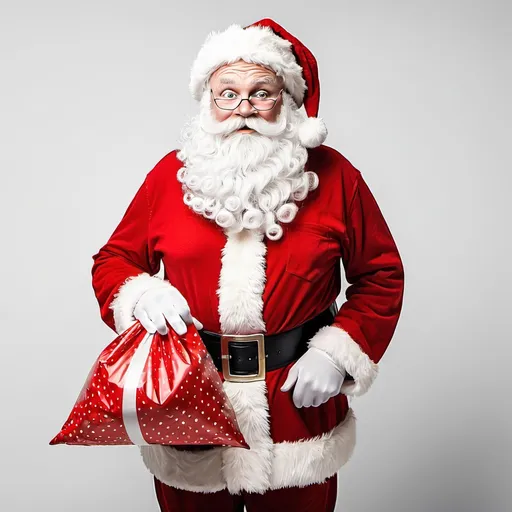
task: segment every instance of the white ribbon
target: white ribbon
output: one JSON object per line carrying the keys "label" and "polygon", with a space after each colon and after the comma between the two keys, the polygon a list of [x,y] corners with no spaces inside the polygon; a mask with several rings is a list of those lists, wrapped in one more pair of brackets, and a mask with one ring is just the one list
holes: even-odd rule
{"label": "white ribbon", "polygon": [[140,427],[137,411],[136,397],[141,377],[144,367],[149,355],[153,334],[148,332],[147,333],[137,348],[131,360],[125,377],[123,393],[122,412],[125,429],[129,438],[134,445],[149,445],[143,437]]}

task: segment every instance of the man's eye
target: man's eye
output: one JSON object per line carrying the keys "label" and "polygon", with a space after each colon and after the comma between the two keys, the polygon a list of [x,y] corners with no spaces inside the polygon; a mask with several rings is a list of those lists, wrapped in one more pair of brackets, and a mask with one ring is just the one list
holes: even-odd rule
{"label": "man's eye", "polygon": [[263,99],[268,97],[268,93],[265,91],[261,90],[261,91],[256,92],[253,96],[260,99]]}
{"label": "man's eye", "polygon": [[236,94],[234,92],[230,91],[225,91],[222,95],[222,97],[228,99],[232,99],[236,98]]}

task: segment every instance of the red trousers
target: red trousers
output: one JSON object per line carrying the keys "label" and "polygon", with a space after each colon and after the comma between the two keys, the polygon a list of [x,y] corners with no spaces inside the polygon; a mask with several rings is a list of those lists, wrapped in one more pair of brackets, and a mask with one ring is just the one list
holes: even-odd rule
{"label": "red trousers", "polygon": [[321,484],[311,485],[303,488],[293,487],[269,491],[263,494],[241,492],[239,495],[232,495],[226,489],[218,492],[210,493],[193,492],[178,489],[166,485],[154,477],[155,489],[161,512],[201,512],[205,511],[234,512],[243,512],[245,507],[248,512],[281,512],[286,509],[295,512],[334,512],[335,508],[337,492],[337,474]]}

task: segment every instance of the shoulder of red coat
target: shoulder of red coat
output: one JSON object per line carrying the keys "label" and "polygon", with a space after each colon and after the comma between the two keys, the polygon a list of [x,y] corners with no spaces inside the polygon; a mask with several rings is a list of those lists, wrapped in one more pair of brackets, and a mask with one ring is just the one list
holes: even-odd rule
{"label": "shoulder of red coat", "polygon": [[348,158],[339,151],[329,146],[323,145],[308,150],[308,169],[317,172],[321,172],[328,169],[329,172],[340,173],[348,180],[355,181],[360,172],[351,162]]}
{"label": "shoulder of red coat", "polygon": [[182,167],[182,163],[177,156],[178,150],[174,149],[163,156],[156,164],[153,168],[147,175],[147,179],[152,182],[159,181],[163,179],[167,179],[170,177],[175,178],[178,170]]}

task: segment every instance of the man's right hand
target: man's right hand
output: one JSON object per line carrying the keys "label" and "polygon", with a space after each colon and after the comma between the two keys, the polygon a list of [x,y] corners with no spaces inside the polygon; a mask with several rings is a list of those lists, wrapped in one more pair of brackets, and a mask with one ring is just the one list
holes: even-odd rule
{"label": "man's right hand", "polygon": [[170,288],[161,288],[151,289],[144,292],[137,302],[132,315],[139,321],[148,332],[153,333],[157,330],[162,336],[168,333],[166,321],[170,324],[174,331],[180,336],[188,331],[186,324],[194,323],[198,330],[203,329],[203,325],[196,318],[192,317],[188,303],[181,293],[176,288],[171,286]]}

